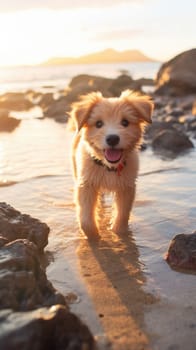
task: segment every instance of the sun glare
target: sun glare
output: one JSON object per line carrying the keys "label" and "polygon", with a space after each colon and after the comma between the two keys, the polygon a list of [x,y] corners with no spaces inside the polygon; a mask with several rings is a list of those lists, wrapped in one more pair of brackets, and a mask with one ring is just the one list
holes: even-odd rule
{"label": "sun glare", "polygon": [[[36,64],[41,63],[53,57],[74,57],[79,56],[109,48],[113,48],[121,51],[125,50],[138,49],[150,57],[165,60],[170,56],[195,46],[195,31],[194,10],[195,2],[191,0],[193,10],[191,11],[185,6],[178,6],[178,10],[177,19],[174,26],[173,20],[176,9],[177,0],[173,1],[168,14],[168,5],[169,0],[159,0],[157,1],[132,1],[120,2],[114,1],[114,5],[109,4],[103,7],[102,5],[92,6],[82,6],[78,0],[78,8],[73,3],[73,6],[59,8],[54,6],[51,9],[47,7],[48,2],[43,0],[45,7],[41,8],[31,8],[33,1],[28,3],[29,10],[10,12],[0,12],[0,65]],[[181,29],[182,18],[184,25],[183,30]],[[161,41],[161,45],[156,44]]]}
{"label": "sun glare", "polygon": [[36,9],[20,12],[0,14],[0,40],[1,44],[0,51],[0,65],[36,64],[44,61],[51,57],[58,56],[77,56],[83,54],[84,50],[84,47],[88,47],[90,53],[91,49],[85,36],[85,31],[82,30],[78,16],[79,16],[79,10],[71,11],[65,10],[60,12],[44,9]]}

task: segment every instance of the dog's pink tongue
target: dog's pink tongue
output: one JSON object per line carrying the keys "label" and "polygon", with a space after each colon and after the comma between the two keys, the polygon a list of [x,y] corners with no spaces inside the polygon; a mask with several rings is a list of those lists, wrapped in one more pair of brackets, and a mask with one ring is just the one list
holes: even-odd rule
{"label": "dog's pink tongue", "polygon": [[106,159],[110,162],[115,162],[119,161],[122,155],[122,150],[118,149],[106,149],[105,151],[105,155]]}

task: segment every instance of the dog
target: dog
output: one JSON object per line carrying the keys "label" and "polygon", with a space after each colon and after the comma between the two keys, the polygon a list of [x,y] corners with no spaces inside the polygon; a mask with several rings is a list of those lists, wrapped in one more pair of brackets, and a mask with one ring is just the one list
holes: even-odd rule
{"label": "dog", "polygon": [[135,196],[135,190],[139,164],[138,157],[138,149],[141,142],[145,125],[151,122],[151,118],[153,110],[153,103],[149,96],[142,96],[134,94],[131,90],[126,90],[118,97],[104,98],[100,92],[93,92],[81,97],[79,101],[73,103],[70,115],[76,127],[72,150],[73,173],[76,181],[76,189],[75,193],[76,197],[77,213],[80,230],[90,239],[100,237],[98,228],[96,210],[98,203],[100,193],[111,192],[114,194],[115,214],[111,230],[117,234],[122,234],[128,230],[128,222]]}

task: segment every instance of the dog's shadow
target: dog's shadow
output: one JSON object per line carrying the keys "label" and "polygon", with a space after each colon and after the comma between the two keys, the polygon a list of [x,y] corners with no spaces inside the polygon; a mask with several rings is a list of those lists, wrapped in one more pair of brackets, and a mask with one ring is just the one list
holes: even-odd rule
{"label": "dog's shadow", "polygon": [[[86,280],[89,291],[105,332],[108,337],[112,333],[112,337],[116,337],[120,339],[122,337],[130,337],[125,331],[134,332],[139,336],[135,338],[135,344],[138,342],[144,346],[148,344],[148,337],[145,331],[144,322],[144,314],[145,306],[155,302],[155,297],[144,290],[145,277],[142,271],[142,266],[139,260],[139,252],[131,231],[126,232],[120,236],[104,228],[104,214],[103,216],[102,228],[100,233],[101,237],[100,241],[96,242],[90,241],[86,239],[81,240],[80,246],[78,251],[80,259],[81,270],[83,275]],[[123,323],[125,328],[123,330]]]}

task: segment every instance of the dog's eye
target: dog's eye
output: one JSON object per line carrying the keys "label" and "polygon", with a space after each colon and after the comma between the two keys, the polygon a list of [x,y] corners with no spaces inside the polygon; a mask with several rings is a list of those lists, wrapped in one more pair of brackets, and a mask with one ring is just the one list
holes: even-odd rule
{"label": "dog's eye", "polygon": [[127,127],[129,125],[129,121],[127,119],[123,118],[121,122],[121,125],[125,127]]}
{"label": "dog's eye", "polygon": [[103,121],[99,120],[98,120],[95,125],[96,125],[96,128],[101,128],[103,125]]}

